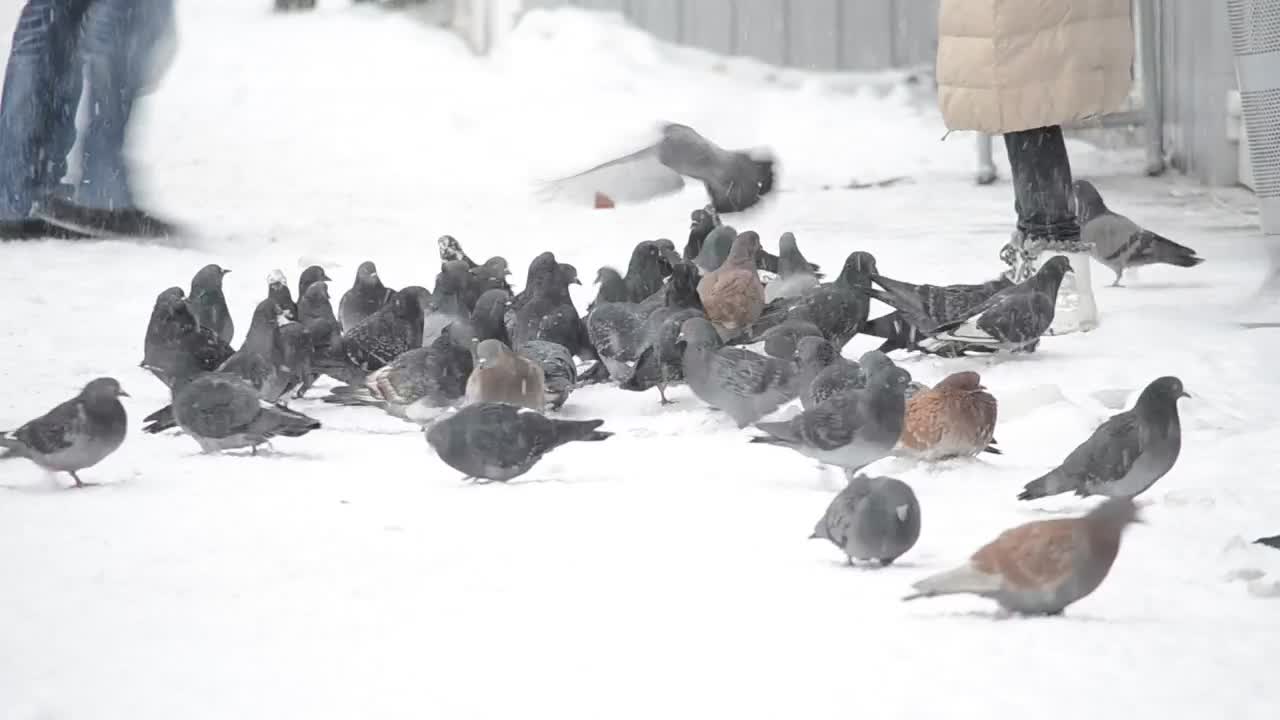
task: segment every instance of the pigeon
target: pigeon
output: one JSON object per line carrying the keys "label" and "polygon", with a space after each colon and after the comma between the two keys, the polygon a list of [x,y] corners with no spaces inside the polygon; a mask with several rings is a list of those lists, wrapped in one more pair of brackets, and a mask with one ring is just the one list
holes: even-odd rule
{"label": "pigeon", "polygon": [[850,566],[856,560],[877,562],[882,566],[888,566],[914,546],[919,537],[921,528],[920,506],[917,497],[909,485],[894,478],[857,475],[831,502],[824,515],[816,524],[810,539],[826,539],[846,553]]}
{"label": "pigeon", "polygon": [[304,327],[313,344],[313,356],[325,354],[341,343],[341,328],[332,308],[327,281],[315,280],[308,284],[306,290],[301,292],[298,303],[298,320]]}
{"label": "pigeon", "polygon": [[312,265],[304,269],[300,275],[298,283],[298,297],[300,301],[312,284],[316,282],[331,282],[332,280],[326,273],[322,267],[318,265]]}
{"label": "pigeon", "polygon": [[876,260],[870,253],[855,251],[848,256],[840,274],[833,282],[821,284],[795,298],[781,298],[766,305],[758,320],[747,333],[752,342],[758,341],[768,330],[789,320],[807,321],[815,325],[824,337],[840,351],[865,325],[869,308],[869,301],[866,291],[876,270]]}
{"label": "pigeon", "polygon": [[690,220],[690,229],[687,241],[682,254],[684,261],[692,261],[698,256],[707,237],[720,223],[717,215],[712,205],[691,211]]}
{"label": "pigeon", "polygon": [[249,329],[242,345],[217,371],[225,373],[234,374],[249,382],[258,392],[263,400],[274,403],[287,392],[296,381],[295,373],[285,365],[284,352],[280,336],[280,321],[287,317],[284,310],[270,297],[256,305]]}
{"label": "pigeon", "polygon": [[538,363],[516,352],[498,340],[486,340],[476,345],[474,368],[466,384],[465,404],[492,402],[502,402],[540,411],[544,410],[547,404],[543,371]]}
{"label": "pigeon", "polygon": [[764,332],[758,340],[764,343],[763,347],[765,354],[775,358],[786,359],[795,357],[802,338],[809,337],[824,339],[820,329],[810,321],[799,319],[790,319]]}
{"label": "pigeon", "polygon": [[646,322],[649,315],[659,308],[626,301],[602,303],[591,310],[585,321],[588,337],[597,356],[608,371],[610,377],[618,381],[625,381],[631,374],[631,363],[636,360],[646,341]]}
{"label": "pigeon", "polygon": [[202,326],[210,329],[223,341],[229,343],[234,336],[234,323],[227,306],[223,290],[223,277],[231,271],[210,263],[196,273],[191,282],[188,302],[197,321]]}
{"label": "pigeon", "polygon": [[759,237],[756,233],[749,231],[741,234],[735,239],[728,257],[719,268],[703,276],[698,286],[698,292],[705,310],[706,316],[716,328],[722,339],[734,338],[748,329],[760,316],[765,304],[764,287],[758,276],[754,262],[755,251],[759,249]]}
{"label": "pigeon", "polygon": [[659,238],[652,241],[657,247],[661,257],[660,267],[661,275],[664,279],[670,276],[675,265],[683,261],[682,257],[676,250],[675,243],[668,238]]}
{"label": "pigeon", "polygon": [[757,354],[741,348],[721,346],[720,337],[706,318],[692,318],[684,322],[677,340],[683,347],[683,375],[693,394],[712,407],[727,412],[741,429],[769,414],[796,397],[799,391],[799,372],[793,363]]}
{"label": "pigeon", "polygon": [[1147,490],[1173,467],[1180,453],[1181,433],[1176,401],[1183,397],[1190,397],[1177,377],[1165,376],[1152,381],[1141,393],[1134,408],[1115,415],[1099,426],[1087,440],[1069,454],[1060,466],[1027,484],[1017,499],[1028,500],[1074,491],[1079,496],[1099,495],[1132,498]]}
{"label": "pigeon", "polygon": [[580,284],[571,266],[558,263],[552,253],[547,252],[535,257],[529,269],[529,280],[523,297],[513,301],[513,312],[508,315],[507,328],[513,346],[518,347],[531,340],[546,340],[562,345],[576,356],[587,358],[595,357],[586,329],[568,293],[568,284]]}
{"label": "pigeon", "polygon": [[966,346],[1012,352],[1031,351],[1035,349],[1040,337],[1048,331],[1053,321],[1058,290],[1065,273],[1073,270],[1068,260],[1064,255],[1056,255],[1048,260],[1027,280],[999,292],[983,303],[970,310],[964,318],[936,326],[932,320],[911,316],[911,310],[904,306],[898,308],[908,314],[912,323],[935,341],[960,343]]}
{"label": "pigeon", "polygon": [[672,275],[664,290],[663,305],[651,312],[645,320],[642,348],[627,376],[620,380],[619,386],[628,391],[643,391],[657,387],[662,405],[671,404],[665,395],[666,385],[684,380],[683,352],[677,341],[685,321],[692,318],[704,318],[701,302],[696,289],[699,276],[696,267],[689,263],[682,262],[674,265]]}
{"label": "pigeon", "polygon": [[890,454],[901,433],[905,404],[903,392],[911,377],[906,370],[888,365],[869,375],[865,389],[832,396],[817,406],[785,421],[756,423],[756,428],[768,434],[751,438],[751,442],[778,445],[789,448],[823,463],[839,466],[852,473]]}
{"label": "pigeon", "polygon": [[491,289],[482,294],[476,303],[471,315],[470,323],[473,336],[477,342],[489,339],[499,340],[505,344],[510,343],[505,324],[505,316],[512,303],[512,296],[509,291],[498,289]]}
{"label": "pigeon", "polygon": [[297,318],[297,306],[287,285],[287,280],[282,270],[276,269],[267,275],[268,289],[268,297],[276,302],[276,304],[292,318]]}
{"label": "pigeon", "polygon": [[1039,520],[1010,529],[980,549],[963,566],[925,578],[913,585],[914,593],[902,599],[907,600],[953,594],[973,594],[995,600],[1005,611],[1029,615],[1058,615],[1069,605],[1094,592],[1108,574],[1117,555],[1124,529],[1132,522],[1142,522],[1130,498],[1110,498],[1082,517]]}
{"label": "pigeon", "polygon": [[693,262],[704,274],[712,272],[719,268],[727,258],[738,235],[737,229],[727,225],[721,225],[712,230],[707,236]]}
{"label": "pigeon", "polygon": [[816,407],[832,396],[864,388],[868,374],[893,364],[885,354],[872,351],[865,353],[860,363],[844,358],[829,342],[819,338],[803,338],[798,348],[796,357],[804,378],[803,389],[800,396],[803,410],[807,410]]}
{"label": "pigeon", "polygon": [[636,152],[610,161],[578,174],[555,181],[545,189],[551,193],[591,197],[595,193],[602,193],[619,202],[642,200],[679,191],[684,185],[683,175],[702,181],[710,197],[711,205],[717,213],[740,212],[753,206],[772,191],[775,183],[774,160],[768,151],[725,151],[686,125],[664,124],[660,140]]}
{"label": "pigeon", "polygon": [[461,305],[469,312],[473,311],[480,296],[491,289],[498,289],[510,293],[512,290],[506,278],[511,274],[507,260],[499,256],[494,256],[485,261],[482,265],[469,269],[469,275],[460,295]]}
{"label": "pigeon", "polygon": [[127,431],[127,416],[119,397],[129,397],[114,378],[102,377],[89,382],[76,397],[60,404],[42,416],[30,421],[13,431],[0,434],[0,460],[26,458],[49,472],[65,472],[71,476],[77,488],[89,485],[80,479],[78,472],[97,464],[121,446]]}
{"label": "pigeon", "polygon": [[351,289],[344,293],[339,303],[338,314],[341,321],[341,328],[344,333],[348,332],[366,319],[391,302],[394,291],[384,286],[380,278],[375,264],[371,261],[364,261],[358,267],[355,280]]}
{"label": "pigeon", "polygon": [[1280,535],[1260,538],[1254,541],[1254,544],[1259,544],[1273,548],[1280,549]]}
{"label": "pigeon", "polygon": [[277,436],[298,437],[320,427],[320,421],[282,406],[264,401],[253,386],[238,375],[224,372],[215,372],[201,375],[177,387],[173,395],[172,412],[177,425],[197,442],[205,453],[217,452],[248,447],[256,454],[256,447]]}
{"label": "pigeon", "polygon": [[312,370],[312,361],[315,351],[315,342],[304,325],[296,320],[283,323],[278,330],[278,347],[281,357],[282,369],[288,377],[287,384],[294,389],[294,397],[302,398],[319,376]]}
{"label": "pigeon", "polygon": [[537,363],[542,368],[547,407],[552,410],[559,410],[567,400],[577,381],[577,370],[572,356],[567,349],[556,343],[538,340],[526,342],[518,350],[520,354]]}
{"label": "pigeon", "polygon": [[454,261],[459,261],[463,262],[468,270],[479,267],[479,265],[469,258],[459,243],[453,236],[447,235],[442,235],[437,241],[440,260],[442,264]]}
{"label": "pigeon", "polygon": [[664,249],[656,241],[642,241],[634,247],[624,279],[628,294],[627,300],[638,304],[661,290],[663,285],[663,277],[670,274],[670,257],[664,253]]}
{"label": "pigeon", "polygon": [[765,298],[767,303],[778,299],[802,295],[806,291],[817,286],[819,282],[818,274],[813,270],[798,248],[794,234],[790,232],[784,232],[779,239],[780,250],[778,258],[777,275],[765,288]]}
{"label": "pigeon", "polygon": [[927,284],[915,285],[876,274],[872,276],[872,281],[884,289],[867,288],[868,295],[896,308],[905,305],[911,309],[907,312],[898,310],[870,321],[862,332],[886,339],[879,350],[886,353],[898,349],[919,349],[919,343],[929,337],[910,322],[910,317],[927,318],[930,326],[937,327],[966,318],[974,308],[989,300],[997,293],[1013,286],[1013,282],[1003,274],[991,281],[979,284],[936,286]]}
{"label": "pigeon", "polygon": [[470,316],[473,308],[466,305],[463,297],[473,279],[462,261],[450,261],[443,264],[441,271],[437,274],[433,291],[428,293],[424,288],[417,294],[425,312],[422,345],[431,344],[444,328],[456,323],[463,327],[454,333],[456,337],[472,337],[473,333],[470,323]]}
{"label": "pigeon", "polygon": [[313,367],[318,371],[351,385],[361,384],[366,376],[411,349],[421,347],[424,322],[422,307],[418,297],[409,292],[393,292],[391,301],[344,334],[338,345],[325,354],[313,358]]}
{"label": "pigeon", "polygon": [[605,440],[614,433],[597,430],[605,421],[598,419],[577,421],[552,419],[537,411],[504,403],[484,402],[465,407],[438,421],[426,431],[426,439],[444,463],[465,474],[465,479],[481,478],[485,480],[506,482],[527,472],[548,452],[568,442]]}
{"label": "pigeon", "polygon": [[900,441],[902,448],[910,454],[928,460],[936,460],[975,455],[988,450],[1000,454],[991,445],[997,417],[997,401],[981,383],[980,375],[970,370],[950,374],[934,387],[917,392],[907,401],[903,432]]}
{"label": "pigeon", "polygon": [[323,401],[330,404],[375,406],[395,417],[425,425],[435,420],[444,409],[458,403],[465,395],[467,380],[473,369],[473,356],[465,341],[453,338],[447,328],[431,345],[409,350],[368,375],[362,384],[335,386]]}
{"label": "pigeon", "polygon": [[230,345],[218,337],[214,331],[199,324],[194,316],[181,288],[174,287],[166,290],[157,297],[144,342],[144,358],[140,366],[151,372],[169,388],[180,379],[190,378],[199,373],[213,371],[235,353]]}
{"label": "pigeon", "polygon": [[598,306],[607,303],[629,302],[630,293],[627,285],[623,277],[616,269],[605,266],[598,270],[595,282],[599,287],[596,297],[588,306],[588,314]]}
{"label": "pigeon", "polygon": [[1081,241],[1090,246],[1093,258],[1113,271],[1116,277],[1111,286],[1119,286],[1124,269],[1154,264],[1166,264],[1186,268],[1193,267],[1203,262],[1194,250],[1141,227],[1128,218],[1110,210],[1095,187],[1088,181],[1078,180],[1073,183],[1073,194],[1077,216],[1081,229]]}

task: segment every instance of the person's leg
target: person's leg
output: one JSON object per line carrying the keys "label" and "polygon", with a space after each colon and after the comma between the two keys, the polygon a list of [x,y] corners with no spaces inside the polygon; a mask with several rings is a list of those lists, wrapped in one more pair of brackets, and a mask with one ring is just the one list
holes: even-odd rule
{"label": "person's leg", "polygon": [[1019,219],[1013,241],[1002,250],[1001,257],[1012,266],[1011,278],[1019,282],[1034,272],[1037,259],[1042,253],[1067,255],[1075,272],[1067,276],[1060,291],[1053,329],[1057,333],[1094,329],[1098,321],[1091,283],[1090,250],[1081,243],[1079,226],[1071,204],[1072,180],[1070,164],[1061,127],[1052,126],[1004,134],[1015,195],[1015,210]]}
{"label": "person's leg", "polygon": [[66,172],[66,157],[75,139],[75,115],[80,92],[80,68],[76,50],[79,31],[88,0],[29,0],[21,12],[14,34],[0,101],[0,221],[16,226],[29,220],[33,204],[39,197],[54,190]]}
{"label": "person's leg", "polygon": [[137,208],[131,186],[125,148],[128,127],[134,105],[150,73],[155,48],[171,26],[172,0],[94,0],[85,18],[81,50],[84,67],[86,100],[90,115],[82,139],[82,176],[72,199],[48,198],[41,208],[41,215],[62,226],[95,233],[154,236],[170,234],[174,228]]}

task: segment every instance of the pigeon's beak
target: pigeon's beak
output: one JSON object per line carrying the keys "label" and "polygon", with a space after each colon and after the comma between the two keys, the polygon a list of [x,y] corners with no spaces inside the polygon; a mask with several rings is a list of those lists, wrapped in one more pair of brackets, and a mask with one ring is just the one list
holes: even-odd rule
{"label": "pigeon's beak", "polygon": [[321,279],[324,281],[330,282],[333,280],[326,274],[322,273]]}
{"label": "pigeon's beak", "polygon": [[1184,390],[1180,393],[1179,397],[1186,398],[1193,398],[1193,395],[1192,395],[1188,392]]}
{"label": "pigeon's beak", "polygon": [[131,397],[129,393],[124,390],[123,388],[119,388],[117,392],[117,395],[121,397]]}
{"label": "pigeon's beak", "polygon": [[576,277],[571,280],[570,279],[570,284],[578,285],[582,284],[580,280]]}
{"label": "pigeon's beak", "polygon": [[221,274],[225,276],[225,275],[230,273],[232,271],[229,269],[224,268],[221,270]]}
{"label": "pigeon's beak", "polygon": [[821,537],[817,532],[813,532],[808,538],[809,539],[821,539]]}

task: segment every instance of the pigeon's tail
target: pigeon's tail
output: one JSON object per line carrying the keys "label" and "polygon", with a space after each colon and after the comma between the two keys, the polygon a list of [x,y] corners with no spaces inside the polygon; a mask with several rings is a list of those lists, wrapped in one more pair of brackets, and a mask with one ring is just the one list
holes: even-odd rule
{"label": "pigeon's tail", "polygon": [[999,455],[1003,454],[1001,450],[997,447],[995,441],[993,441],[984,448],[983,448],[981,452]]}
{"label": "pigeon's tail", "polygon": [[172,405],[168,405],[154,412],[143,419],[144,425],[142,429],[144,433],[155,434],[177,427],[177,422],[174,416]]}
{"label": "pigeon's tail", "polygon": [[273,436],[298,437],[321,427],[320,421],[304,414],[290,409],[281,405],[271,405],[264,408],[255,423],[255,430],[260,430],[264,436],[269,437]]}
{"label": "pigeon's tail", "polygon": [[1020,500],[1031,500],[1077,490],[1077,484],[1058,468],[1026,484],[1022,492],[1016,497]]}
{"label": "pigeon's tail", "polygon": [[974,594],[983,595],[998,592],[1003,582],[999,576],[984,573],[969,565],[965,565],[958,568],[931,576],[913,584],[912,587],[915,592],[902,598],[903,601],[954,594]]}
{"label": "pigeon's tail", "polygon": [[768,434],[763,436],[752,436],[748,442],[779,445],[792,445],[800,440],[795,434],[789,421],[757,422],[754,427]]}
{"label": "pigeon's tail", "polygon": [[892,307],[900,313],[901,321],[911,327],[912,331],[925,335],[929,335],[937,331],[937,322],[931,318],[917,296],[903,293],[871,287],[856,287],[855,289]]}
{"label": "pigeon's tail", "polygon": [[25,457],[25,444],[13,437],[11,432],[0,434],[0,460]]}
{"label": "pigeon's tail", "polygon": [[901,311],[895,311],[869,321],[860,329],[861,333],[886,339],[878,349],[879,352],[886,353],[900,349],[913,349],[924,338],[906,318]]}
{"label": "pigeon's tail", "polygon": [[1280,549],[1280,535],[1275,536],[1260,538],[1255,541],[1255,544],[1259,544],[1278,549]]}
{"label": "pigeon's tail", "polygon": [[382,399],[375,397],[367,387],[352,385],[334,386],[330,391],[330,394],[320,399],[325,403],[348,406],[370,406],[385,409],[387,404]]}
{"label": "pigeon's tail", "polygon": [[600,441],[611,437],[614,433],[606,431],[596,430],[604,423],[603,419],[580,421],[556,421],[555,428],[557,444],[578,441]]}
{"label": "pigeon's tail", "polygon": [[332,353],[312,358],[312,370],[317,373],[329,376],[334,379],[352,386],[362,385],[368,375],[366,371],[356,366],[344,357],[334,357]]}
{"label": "pigeon's tail", "polygon": [[611,376],[607,367],[601,360],[596,360],[589,368],[580,374],[577,383],[579,386],[608,382]]}
{"label": "pigeon's tail", "polygon": [[1201,263],[1204,259],[1197,256],[1196,251],[1150,231],[1144,231],[1139,235],[1142,245],[1130,260],[1132,264],[1160,263],[1183,267],[1192,267]]}

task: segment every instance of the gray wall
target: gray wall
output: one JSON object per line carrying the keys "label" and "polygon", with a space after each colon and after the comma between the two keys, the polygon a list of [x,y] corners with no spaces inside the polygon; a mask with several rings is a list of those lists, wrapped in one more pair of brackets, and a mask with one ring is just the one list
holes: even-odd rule
{"label": "gray wall", "polygon": [[[525,8],[569,5],[622,12],[633,22],[662,39],[731,55],[746,55],[775,64],[818,70],[873,70],[933,64],[936,48],[937,0],[524,0]],[[1160,67],[1159,79],[1164,115],[1164,151],[1173,167],[1209,184],[1234,184],[1238,179],[1237,147],[1227,140],[1227,91],[1236,87],[1226,3],[1213,0],[1156,0],[1156,44]]]}
{"label": "gray wall", "polygon": [[524,0],[525,8],[571,5],[591,9],[620,11],[636,24],[667,41],[694,46],[729,55],[744,55],[775,64],[818,70],[873,70],[933,63],[936,47],[937,0]]}

